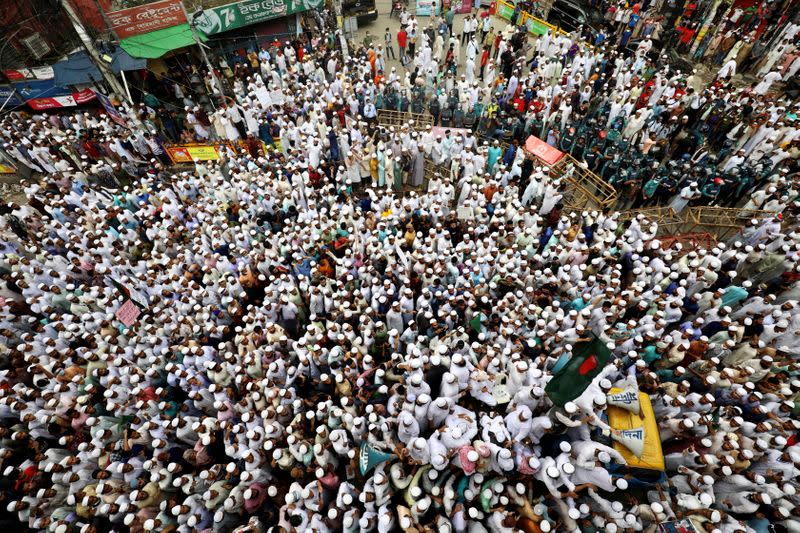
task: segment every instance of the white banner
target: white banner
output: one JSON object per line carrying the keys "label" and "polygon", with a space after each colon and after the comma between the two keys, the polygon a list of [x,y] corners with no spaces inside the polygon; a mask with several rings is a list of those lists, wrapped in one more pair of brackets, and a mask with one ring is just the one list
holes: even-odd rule
{"label": "white banner", "polygon": [[639,399],[639,393],[637,389],[630,387],[618,393],[607,395],[607,404],[615,406],[624,409],[633,413],[639,416],[641,409]]}
{"label": "white banner", "polygon": [[30,70],[36,79],[52,79],[54,76],[54,71],[52,66],[43,66],[41,67],[34,67],[30,68]]}
{"label": "white banner", "polygon": [[641,458],[644,450],[644,427],[643,427],[626,430],[612,430],[611,437],[614,440],[621,443],[633,453],[636,457]]}

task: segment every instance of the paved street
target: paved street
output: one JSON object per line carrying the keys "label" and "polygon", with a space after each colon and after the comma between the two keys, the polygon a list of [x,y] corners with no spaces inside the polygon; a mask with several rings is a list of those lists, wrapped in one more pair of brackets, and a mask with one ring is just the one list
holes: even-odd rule
{"label": "paved street", "polygon": [[[359,25],[357,41],[361,44],[368,30],[376,42],[383,42],[384,34],[388,26],[393,38],[392,44],[396,55],[398,53],[396,35],[400,27],[399,19],[396,15],[391,17],[388,15],[391,11],[391,0],[378,0],[376,4],[379,14],[378,19],[371,22],[364,22],[363,25]],[[457,14],[453,26],[455,32],[459,36],[465,15]],[[387,59],[387,71],[393,67],[404,72],[405,70],[398,60],[392,60],[390,55]],[[425,28],[434,17],[421,16],[417,18],[421,30]],[[415,13],[415,2],[409,0],[409,4],[408,8],[411,13]],[[500,26],[500,21],[496,19],[495,26],[495,30],[506,26],[504,20]],[[461,47],[461,57],[463,58],[465,47]],[[480,10],[473,10],[473,13],[478,13]]]}

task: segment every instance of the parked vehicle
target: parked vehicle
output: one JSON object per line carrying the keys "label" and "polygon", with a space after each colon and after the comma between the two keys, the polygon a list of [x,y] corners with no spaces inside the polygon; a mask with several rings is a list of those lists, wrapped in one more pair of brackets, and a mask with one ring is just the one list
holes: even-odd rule
{"label": "parked vehicle", "polygon": [[547,19],[549,23],[560,27],[564,30],[570,32],[577,30],[580,27],[595,29],[599,26],[600,21],[597,17],[593,17],[585,8],[578,3],[572,0],[559,0],[554,2],[549,12]]}
{"label": "parked vehicle", "polygon": [[375,0],[343,0],[342,7],[342,13],[344,17],[357,17],[359,21],[364,20],[369,20],[373,21],[377,19],[378,15]]}

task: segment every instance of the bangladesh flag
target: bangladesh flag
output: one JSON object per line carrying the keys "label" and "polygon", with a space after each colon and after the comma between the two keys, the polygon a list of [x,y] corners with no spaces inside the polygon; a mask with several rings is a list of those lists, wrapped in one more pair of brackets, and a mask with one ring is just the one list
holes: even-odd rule
{"label": "bangladesh flag", "polygon": [[612,354],[605,344],[592,334],[592,340],[577,345],[573,348],[572,355],[568,362],[555,372],[553,377],[548,383],[545,389],[548,396],[555,405],[562,407],[568,402],[578,398],[592,381],[608,363],[612,358]]}

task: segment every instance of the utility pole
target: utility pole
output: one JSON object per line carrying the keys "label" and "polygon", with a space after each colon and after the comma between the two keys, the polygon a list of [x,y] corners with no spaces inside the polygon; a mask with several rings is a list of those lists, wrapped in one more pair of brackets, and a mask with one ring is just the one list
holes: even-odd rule
{"label": "utility pole", "polygon": [[[179,1],[180,4],[191,30],[193,38],[199,48],[204,61],[212,77],[212,79],[214,84],[219,90],[224,100],[224,94],[223,87],[215,72],[213,66],[207,56],[204,45],[197,32],[195,25],[195,17],[196,13],[190,16],[183,5],[182,1]],[[216,110],[217,108],[214,102],[214,92],[212,87],[210,98],[212,107]]]}
{"label": "utility pole", "polygon": [[128,106],[132,105],[132,101],[128,100],[126,93],[117,79],[106,63],[101,58],[99,53],[95,47],[82,22],[75,12],[68,0],[61,0],[61,4],[68,16],[75,30],[90,58],[101,73],[103,77],[117,97],[121,102],[125,102]]}

